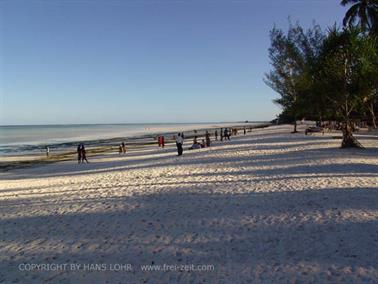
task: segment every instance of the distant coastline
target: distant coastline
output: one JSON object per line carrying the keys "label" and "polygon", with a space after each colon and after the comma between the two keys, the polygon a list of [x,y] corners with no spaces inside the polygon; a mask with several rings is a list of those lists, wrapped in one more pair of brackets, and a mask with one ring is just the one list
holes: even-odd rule
{"label": "distant coastline", "polygon": [[178,131],[190,132],[195,130],[210,129],[220,127],[230,127],[240,125],[254,125],[267,124],[270,122],[260,121],[258,122],[213,122],[209,123],[205,122],[197,123],[150,123],[146,124],[138,123],[122,124],[124,123],[110,124],[71,124],[49,125],[14,125],[0,126],[0,155],[11,153],[36,152],[46,146],[54,148],[66,148],[79,142],[87,143],[89,145],[99,144],[102,145],[107,145],[121,139],[128,139],[135,140],[149,138],[158,134],[168,135]]}

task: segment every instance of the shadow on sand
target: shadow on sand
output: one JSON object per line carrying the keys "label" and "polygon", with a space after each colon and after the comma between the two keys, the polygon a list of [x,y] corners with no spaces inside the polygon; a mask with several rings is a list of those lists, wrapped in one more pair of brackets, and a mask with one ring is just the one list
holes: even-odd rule
{"label": "shadow on sand", "polygon": [[[333,281],[351,280],[352,274],[340,272],[348,266],[353,271],[361,267],[374,270],[372,274],[366,273],[365,280],[373,281],[378,267],[378,221],[373,218],[378,209],[378,192],[376,188],[353,189],[331,189],[314,191],[234,194],[212,194],[205,191],[188,191],[183,188],[164,193],[122,198],[74,199],[64,202],[42,201],[43,205],[50,211],[55,213],[47,216],[25,217],[0,220],[1,260],[0,280],[7,284],[12,281],[9,271],[16,271],[19,263],[131,263],[134,268],[134,272],[99,272],[67,271],[63,273],[55,271],[17,271],[17,278],[23,283],[37,281],[56,283],[65,279],[80,281],[84,279],[97,283],[102,277],[134,283],[140,282],[155,283],[154,277],[197,282],[195,277],[206,280],[217,279],[221,280],[232,279],[239,281],[258,280],[265,275],[272,281],[288,280],[295,276],[298,281],[309,281],[320,278],[327,282],[327,268],[338,272],[332,276]],[[140,272],[140,264],[211,264],[216,267],[214,272],[195,272],[183,274],[177,272]],[[87,208],[94,208],[93,212],[72,214],[60,213],[60,206],[78,205],[84,201]],[[367,221],[359,221],[359,210],[372,211],[372,218]],[[41,200],[27,203],[30,210],[41,205]],[[297,275],[293,269],[302,269],[306,270],[304,274]],[[264,268],[260,276],[256,274],[256,270]],[[8,207],[17,205],[5,202]]]}

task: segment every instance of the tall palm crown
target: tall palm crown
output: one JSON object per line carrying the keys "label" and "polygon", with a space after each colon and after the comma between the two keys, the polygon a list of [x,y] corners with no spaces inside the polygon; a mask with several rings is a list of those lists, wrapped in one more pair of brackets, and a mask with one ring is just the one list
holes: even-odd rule
{"label": "tall palm crown", "polygon": [[378,0],[342,0],[340,4],[344,6],[348,5],[352,5],[347,12],[344,18],[343,22],[344,26],[351,25],[355,24],[357,21],[357,25],[364,31],[369,31],[373,32],[377,31],[378,25]]}

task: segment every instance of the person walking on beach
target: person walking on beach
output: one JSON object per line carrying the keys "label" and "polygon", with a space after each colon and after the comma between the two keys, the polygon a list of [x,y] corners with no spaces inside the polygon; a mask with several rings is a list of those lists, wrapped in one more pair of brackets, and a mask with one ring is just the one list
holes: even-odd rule
{"label": "person walking on beach", "polygon": [[165,146],[165,139],[163,135],[159,138],[161,139],[160,143],[162,148],[166,147]]}
{"label": "person walking on beach", "polygon": [[176,143],[178,154],[178,156],[181,156],[183,152],[183,140],[180,133],[178,133],[178,135],[176,137]]}
{"label": "person walking on beach", "polygon": [[230,136],[229,132],[227,128],[226,127],[224,131],[224,136],[225,140],[228,139],[226,140],[230,140]]}
{"label": "person walking on beach", "polygon": [[123,150],[122,148],[122,144],[120,145],[119,146],[119,154],[122,154]]}
{"label": "person walking on beach", "polygon": [[223,128],[221,128],[220,131],[220,140],[223,141]]}
{"label": "person walking on beach", "polygon": [[121,146],[122,150],[121,148],[123,154],[127,153],[126,152],[126,146],[125,142],[122,142]]}
{"label": "person walking on beach", "polygon": [[215,140],[218,141],[218,132],[216,129],[214,134],[215,136]]}
{"label": "person walking on beach", "polygon": [[246,127],[244,127],[243,132],[244,130],[244,135],[246,135]]}
{"label": "person walking on beach", "polygon": [[50,151],[48,146],[45,147],[46,153],[46,157],[49,158],[49,153]]}
{"label": "person walking on beach", "polygon": [[78,159],[78,163],[80,164],[82,160],[82,156],[81,145],[80,143],[77,148]]}
{"label": "person walking on beach", "polygon": [[157,136],[158,143],[158,147],[161,147],[161,136],[159,136],[161,135]]}
{"label": "person walking on beach", "polygon": [[208,131],[207,130],[205,136],[206,142],[206,146],[209,147],[210,147],[211,143],[210,139],[210,135]]}
{"label": "person walking on beach", "polygon": [[85,159],[86,163],[89,163],[86,157],[86,152],[84,144],[81,144],[81,162],[83,163]]}

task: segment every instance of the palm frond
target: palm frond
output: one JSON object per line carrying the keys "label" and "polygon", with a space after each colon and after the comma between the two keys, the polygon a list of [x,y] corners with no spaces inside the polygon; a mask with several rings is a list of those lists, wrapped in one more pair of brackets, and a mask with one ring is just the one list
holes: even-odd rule
{"label": "palm frond", "polygon": [[345,26],[349,25],[353,25],[356,20],[357,16],[359,12],[359,8],[358,4],[355,4],[347,11],[343,21],[343,25]]}
{"label": "palm frond", "polygon": [[345,6],[348,5],[357,3],[359,0],[342,0],[341,3],[341,5]]}

